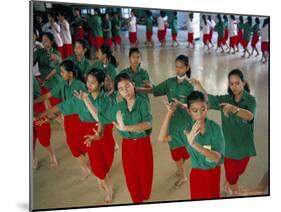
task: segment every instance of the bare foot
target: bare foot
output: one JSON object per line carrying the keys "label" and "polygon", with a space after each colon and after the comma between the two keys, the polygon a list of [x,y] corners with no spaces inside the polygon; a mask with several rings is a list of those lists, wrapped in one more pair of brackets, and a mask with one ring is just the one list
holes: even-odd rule
{"label": "bare foot", "polygon": [[111,189],[110,187],[109,191],[106,191],[105,200],[105,204],[109,204],[112,203],[113,191],[112,187]]}
{"label": "bare foot", "polygon": [[53,168],[54,168],[58,166],[58,162],[55,156],[52,156],[51,160],[50,158],[50,167]]}
{"label": "bare foot", "polygon": [[224,190],[226,194],[231,196],[232,194],[233,196],[232,190],[231,190],[228,182],[225,182],[224,185]]}
{"label": "bare foot", "polygon": [[182,185],[183,184],[187,182],[187,177],[185,176],[180,176],[182,177],[175,182],[175,186],[177,186],[177,187]]}
{"label": "bare foot", "polygon": [[85,181],[91,174],[91,172],[89,168],[82,168],[81,176],[80,177],[80,181]]}

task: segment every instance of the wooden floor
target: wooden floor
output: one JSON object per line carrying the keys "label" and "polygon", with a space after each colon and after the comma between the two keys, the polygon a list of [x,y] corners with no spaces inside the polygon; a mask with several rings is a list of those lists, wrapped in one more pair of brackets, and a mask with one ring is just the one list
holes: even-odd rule
{"label": "wooden floor", "polygon": [[[142,32],[139,36],[140,44],[140,48],[143,60],[142,67],[148,70],[153,82],[157,84],[169,77],[174,76],[174,60],[180,54],[185,54],[189,56],[192,70],[192,78],[199,79],[207,91],[212,94],[225,94],[227,89],[227,75],[230,70],[234,68],[241,69],[250,85],[251,93],[256,96],[257,102],[257,112],[255,122],[255,140],[257,156],[251,159],[246,172],[241,178],[241,185],[244,187],[252,187],[256,186],[263,175],[268,169],[268,74],[268,64],[265,65],[260,62],[260,56],[257,58],[253,57],[248,59],[241,59],[242,49],[238,55],[226,55],[216,52],[213,48],[209,53],[203,50],[201,40],[196,41],[196,46],[195,50],[186,49],[185,34],[182,30],[179,34],[180,47],[176,48],[170,47],[170,33],[168,33],[168,44],[166,48],[161,48],[156,38],[156,30],[154,33],[155,48],[145,48],[143,42],[145,39],[143,30],[139,28]],[[64,130],[55,122],[52,127],[52,138],[51,142],[54,148],[60,164],[56,169],[50,169],[48,165],[48,159],[47,152],[39,145],[37,145],[37,154],[39,161],[39,170],[33,172],[34,188],[34,209],[47,208],[75,207],[99,205],[103,204],[104,195],[98,188],[96,179],[93,175],[84,182],[79,181],[80,168],[78,163],[72,156],[66,144]],[[168,145],[157,140],[158,133],[166,110],[162,103],[163,97],[155,98],[151,97],[153,120],[153,127],[152,140],[154,160],[154,174],[152,191],[150,201],[158,201],[185,200],[189,199],[189,182],[178,188],[174,187],[176,167],[171,158]],[[114,189],[113,204],[118,204],[131,203],[131,199],[125,183],[121,159],[121,148],[115,154],[112,168],[110,174]],[[127,35],[123,33],[123,45],[120,51],[115,53],[120,65],[121,69],[128,66],[128,47]],[[209,111],[208,116],[219,123],[221,123],[219,112]],[[190,169],[189,161],[185,164],[186,172],[189,173]],[[224,171],[222,171],[221,180],[222,184],[224,181]],[[120,143],[120,136],[116,134],[116,140]]]}

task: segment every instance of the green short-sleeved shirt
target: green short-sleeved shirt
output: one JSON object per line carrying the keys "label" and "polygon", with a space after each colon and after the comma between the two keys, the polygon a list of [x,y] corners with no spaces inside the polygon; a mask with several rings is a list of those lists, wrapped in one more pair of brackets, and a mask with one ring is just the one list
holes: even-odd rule
{"label": "green short-sleeved shirt", "polygon": [[246,23],[242,25],[243,29],[243,39],[247,41],[250,41],[251,37],[252,28],[251,27],[249,24],[250,23]]}
{"label": "green short-sleeved shirt", "polygon": [[111,94],[108,94],[107,92],[108,97],[109,97],[112,103],[112,105],[113,105],[117,104],[118,100],[117,102],[118,94],[118,92],[114,90]]}
{"label": "green short-sleeved shirt", "polygon": [[239,22],[238,25],[238,29],[241,30],[243,29],[243,23]]}
{"label": "green short-sleeved shirt", "polygon": [[[137,93],[135,102],[131,112],[128,110],[126,101],[124,100],[114,105],[110,110],[111,112],[109,117],[108,115],[108,119],[109,119],[116,122],[116,112],[121,111],[123,115],[123,120],[125,125],[129,126],[138,124],[143,122],[147,122],[152,123],[152,115],[150,109],[150,105],[148,101],[140,95],[138,94]],[[150,128],[150,130],[135,132],[129,132],[119,131],[120,134],[125,138],[142,138],[150,135],[152,130]]]}
{"label": "green short-sleeved shirt", "polygon": [[[177,79],[175,76],[164,81],[158,85],[153,87],[153,95],[157,97],[158,96],[162,96],[166,95],[168,99],[170,103],[174,97],[176,99],[185,105],[187,102],[187,96],[194,90],[192,84],[191,84],[187,81],[186,80],[180,83],[177,83]],[[187,113],[185,109],[177,108],[171,120],[169,130],[172,131],[177,130],[178,126],[183,126],[181,125],[185,123],[186,119],[190,119],[190,117]],[[169,143],[170,149],[174,149],[178,147],[182,147],[184,145],[178,140],[173,140]]]}
{"label": "green short-sleeved shirt", "polygon": [[171,23],[171,29],[172,33],[177,33],[178,29],[177,31],[177,19],[178,18],[174,17],[171,22],[170,25]]}
{"label": "green short-sleeved shirt", "polygon": [[252,29],[253,34],[256,33],[258,33],[260,31],[260,27],[259,24],[255,24]]}
{"label": "green short-sleeved shirt", "polygon": [[226,30],[227,29],[228,31],[228,24],[229,26],[228,21],[224,21],[224,29]]}
{"label": "green short-sleeved shirt", "polygon": [[[58,107],[59,111],[63,113],[63,115],[77,114],[79,117],[81,121],[88,122],[97,122],[92,116],[88,109],[87,108],[84,102],[73,96],[67,100],[59,104]],[[96,108],[98,111],[99,122],[102,124],[108,124],[109,122],[103,118],[106,114],[110,112],[109,110],[112,106],[111,107],[111,102],[109,98],[104,92],[100,92],[100,93],[96,99],[93,98],[91,94],[89,94],[89,98],[92,103]]]}
{"label": "green short-sleeved shirt", "polygon": [[[108,21],[105,21],[102,23],[103,33],[104,38],[112,38],[112,25],[110,20],[106,20]],[[104,31],[105,29],[109,29],[109,31]]]}
{"label": "green short-sleeved shirt", "polygon": [[195,142],[201,145],[205,148],[207,148],[211,150],[213,150],[221,154],[221,159],[219,163],[214,162],[207,158],[196,150],[189,144],[186,136],[184,133],[184,129],[190,132],[194,123],[196,123],[192,120],[193,121],[187,121],[184,125],[184,127],[180,127],[180,129],[176,131],[175,131],[170,134],[172,139],[181,140],[183,144],[184,143],[187,150],[190,155],[192,168],[204,169],[205,170],[212,169],[216,167],[220,164],[223,163],[225,143],[223,134],[220,126],[212,120],[206,119],[205,133],[203,135],[199,134],[195,137]]}
{"label": "green short-sleeved shirt", "polygon": [[[131,78],[135,84],[136,87],[144,87],[144,85],[143,81],[148,81],[152,82],[152,81],[147,71],[139,66],[138,70],[135,72],[134,73],[130,67],[125,69],[120,72],[120,74],[123,73],[127,73]],[[139,93],[139,95],[143,96],[145,98],[149,101],[149,99],[148,94],[144,93]]]}
{"label": "green short-sleeved shirt", "polygon": [[56,97],[54,98],[59,98],[63,100],[64,101],[72,97],[73,97],[74,92],[75,90],[78,91],[83,90],[81,91],[87,92],[86,85],[82,82],[79,80],[74,79],[71,83],[70,85],[69,82],[65,81],[60,82],[59,84],[54,87],[51,91],[52,96]]}
{"label": "green short-sleeved shirt", "polygon": [[251,95],[246,91],[244,91],[242,96],[239,102],[236,102],[232,95],[220,95],[218,96],[208,95],[209,106],[211,110],[212,109],[220,110],[222,119],[222,127],[226,143],[225,148],[225,156],[234,159],[239,160],[249,156],[255,156],[256,152],[254,142],[254,120],[250,121],[251,122],[244,120],[233,113],[229,113],[227,118],[223,113],[222,108],[219,104],[222,103],[228,103],[247,110],[251,111],[255,117],[256,109],[256,102],[255,97]]}
{"label": "green short-sleeved shirt", "polygon": [[107,64],[103,64],[101,61],[97,61],[90,67],[92,68],[96,68],[101,70],[105,72],[104,73],[107,75],[105,76],[110,76],[112,80],[113,79],[114,80],[116,76],[118,71],[117,68],[110,63],[106,65]]}
{"label": "green short-sleeved shirt", "polygon": [[33,95],[34,99],[39,96],[41,95],[40,88],[40,86],[38,81],[33,75]]}
{"label": "green short-sleeved shirt", "polygon": [[94,37],[103,37],[102,25],[102,21],[100,17],[98,15],[94,15],[89,18],[88,23],[90,29]]}
{"label": "green short-sleeved shirt", "polygon": [[150,15],[150,17],[147,17],[145,21],[146,27],[146,32],[152,32],[153,30],[153,19]]}
{"label": "green short-sleeved shirt", "polygon": [[117,19],[118,20],[114,19],[111,21],[112,25],[112,35],[114,36],[118,36],[120,35],[121,25],[121,20]]}
{"label": "green short-sleeved shirt", "polygon": [[76,16],[71,24],[71,26],[76,27],[83,26],[84,22],[84,20],[80,17],[82,16]]}
{"label": "green short-sleeved shirt", "polygon": [[60,63],[61,59],[60,55],[58,51],[52,48],[51,48],[49,52],[44,48],[40,48],[35,51],[33,55],[33,63],[34,65],[37,61],[38,62],[39,72],[41,73],[40,77],[44,80],[50,73],[53,69],[57,70],[57,73],[46,82],[45,85],[48,89],[51,89],[57,84],[64,79],[60,76],[59,65],[57,65],[50,59],[50,55],[53,53],[57,55],[59,57],[59,61]]}
{"label": "green short-sleeved shirt", "polygon": [[157,97],[158,96],[162,96],[166,95],[168,97],[168,101],[171,102],[173,98],[175,98],[181,102],[185,104],[187,103],[187,96],[194,90],[192,84],[185,80],[183,82],[179,83],[177,81],[177,77],[172,77],[162,82],[158,85],[153,87],[153,95]]}
{"label": "green short-sleeved shirt", "polygon": [[64,60],[69,60],[73,61],[75,65],[77,65],[80,69],[81,71],[82,72],[77,74],[77,79],[81,80],[83,82],[85,81],[85,77],[88,71],[92,65],[91,61],[85,57],[83,57],[79,62],[77,59],[76,55],[73,55],[69,57]]}
{"label": "green short-sleeved shirt", "polygon": [[224,37],[224,23],[221,21],[220,21],[216,24],[215,29],[216,30],[218,34],[218,38],[220,38]]}

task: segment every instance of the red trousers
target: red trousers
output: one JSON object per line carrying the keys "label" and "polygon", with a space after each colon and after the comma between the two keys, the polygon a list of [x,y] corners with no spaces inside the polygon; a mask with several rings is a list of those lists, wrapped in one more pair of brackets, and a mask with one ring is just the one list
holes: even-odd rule
{"label": "red trousers", "polygon": [[78,26],[80,27],[76,27],[75,30],[74,35],[74,39],[72,40],[76,41],[80,39],[84,39],[84,30],[82,26]]}
{"label": "red trousers", "polygon": [[158,30],[157,36],[160,43],[161,42],[165,41],[165,30]]}
{"label": "red trousers", "polygon": [[243,32],[244,31],[240,30],[238,32],[238,45],[240,43],[242,46],[243,38]]}
{"label": "red trousers", "polygon": [[177,35],[177,33],[172,33],[172,40],[175,41],[176,41]]}
{"label": "red trousers", "polygon": [[206,170],[194,168],[193,167],[190,173],[190,190],[191,198],[192,200],[197,199],[203,199],[220,198],[220,175],[221,171],[220,167],[217,167],[212,169]]}
{"label": "red trousers", "polygon": [[[51,104],[51,106],[54,106],[60,103],[61,103],[61,99],[57,99],[57,98],[52,97],[50,98],[49,99],[49,100]],[[45,87],[41,87],[41,91],[42,95],[46,94],[47,93],[51,91],[49,89]]]}
{"label": "red trousers", "polygon": [[217,46],[217,47],[221,47],[222,44],[223,46],[224,38],[225,37],[218,37]]}
{"label": "red trousers", "polygon": [[223,44],[225,45],[227,40],[228,40],[229,34],[228,30],[226,28],[224,32]]}
{"label": "red trousers", "polygon": [[80,154],[85,154],[87,151],[86,145],[84,145],[84,139],[82,135],[82,131],[81,122],[79,116],[75,114],[71,114],[73,115],[64,116],[64,125],[66,136],[66,140],[72,154],[75,158],[76,158],[82,155]]}
{"label": "red trousers", "polygon": [[211,28],[209,36],[209,40],[212,44],[213,33],[213,30]]}
{"label": "red trousers", "polygon": [[249,43],[249,41],[248,41],[243,38],[241,42],[241,46],[242,45],[244,49],[247,48],[247,47]]}
{"label": "red trousers", "polygon": [[136,44],[137,42],[137,32],[129,32],[129,40],[130,44]]}
{"label": "red trousers", "polygon": [[208,40],[210,43],[210,37],[209,39],[210,35],[211,34],[203,34],[203,41],[204,45],[207,45]]}
{"label": "red trousers", "polygon": [[233,48],[238,45],[238,41],[239,43],[238,38],[239,40],[238,36],[233,36],[231,37],[230,38],[229,45],[232,49]]}
{"label": "red trousers", "polygon": [[153,158],[152,147],[150,141],[150,137],[134,139],[129,139],[123,138],[122,143],[122,158],[123,168],[125,176],[127,187],[131,196],[133,203],[140,203],[144,201],[149,199],[152,187],[153,173]]}
{"label": "red trousers", "polygon": [[58,47],[58,50],[62,59],[64,59],[65,58],[64,53],[63,46],[59,46],[61,47]]}
{"label": "red trousers", "polygon": [[103,40],[103,44],[110,47],[112,46],[112,38],[104,38]]}
{"label": "red trousers", "polygon": [[73,49],[72,44],[64,44],[63,47],[63,56],[65,56],[61,59],[64,59],[72,55],[73,55]]}
{"label": "red trousers", "polygon": [[[102,139],[98,140],[92,142],[91,146],[87,148],[88,150],[88,156],[90,164],[93,174],[101,180],[105,178],[111,167],[113,161],[114,155],[114,146],[115,144],[114,139],[112,135],[112,126],[111,124],[109,125],[105,125],[104,135]],[[92,135],[94,134],[93,129],[94,127],[97,131],[98,126],[97,123],[91,122],[82,122],[83,136],[88,135]]]}
{"label": "red trousers", "polygon": [[149,32],[148,30],[146,33],[146,38],[147,42],[151,42],[152,40],[152,36],[153,32],[151,31]]}
{"label": "red trousers", "polygon": [[[41,145],[45,147],[49,147],[50,146],[51,132],[51,127],[49,122],[45,123],[40,126],[36,126],[34,122],[33,123],[33,150],[35,150],[36,142],[37,138],[38,139]],[[44,112],[46,108],[45,107],[44,102],[40,102],[33,105],[34,114],[35,113],[40,113]]]}
{"label": "red trousers", "polygon": [[121,45],[122,40],[120,35],[115,36],[113,38],[113,42],[116,44]]}
{"label": "red trousers", "polygon": [[267,42],[262,42],[261,45],[261,49],[262,53],[270,51],[269,50],[269,43]]}
{"label": "red trousers", "polygon": [[188,160],[190,156],[185,147],[179,147],[177,148],[176,148],[170,151],[171,153],[171,155],[174,161],[179,161],[181,159]]}
{"label": "red trousers", "polygon": [[251,44],[252,48],[255,48],[257,43],[258,43],[259,39],[259,34],[258,33],[254,33],[251,40]]}
{"label": "red trousers", "polygon": [[224,157],[224,165],[226,178],[229,184],[232,185],[236,184],[238,181],[240,176],[244,173],[250,158],[248,157],[245,158],[241,160],[236,160]]}
{"label": "red trousers", "polygon": [[194,39],[194,33],[192,33],[188,32],[188,39],[187,39],[189,43],[193,43]]}
{"label": "red trousers", "polygon": [[89,40],[91,45],[95,47],[95,49],[99,49],[99,48],[103,43],[103,37],[94,37],[91,32],[89,35]]}

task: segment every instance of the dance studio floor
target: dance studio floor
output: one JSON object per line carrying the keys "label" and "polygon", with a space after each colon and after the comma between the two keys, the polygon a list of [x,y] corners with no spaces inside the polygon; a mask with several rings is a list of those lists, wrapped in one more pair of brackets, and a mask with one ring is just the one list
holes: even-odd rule
{"label": "dance studio floor", "polygon": [[[168,43],[166,48],[161,48],[156,38],[156,31],[154,31],[154,36],[155,48],[146,48],[143,43],[145,39],[145,31],[141,28],[137,29],[141,31],[139,37],[140,42],[139,46],[142,53],[142,67],[148,71],[154,83],[157,84],[170,77],[175,75],[174,70],[174,60],[180,54],[187,54],[190,58],[190,62],[192,70],[192,78],[199,79],[209,94],[225,94],[227,89],[227,75],[230,70],[237,68],[242,70],[250,86],[252,95],[256,96],[257,104],[257,111],[255,121],[255,140],[257,156],[251,159],[245,174],[240,178],[241,186],[254,188],[268,169],[268,72],[268,64],[262,64],[260,60],[261,56],[257,58],[241,59],[242,49],[240,46],[240,52],[235,55],[222,54],[212,49],[209,53],[203,50],[201,40],[196,41],[196,48],[192,50],[186,48],[185,35],[183,31],[179,32],[180,47],[176,48],[170,47],[171,43],[170,33],[168,33]],[[39,160],[39,170],[33,171],[34,189],[34,209],[71,207],[103,205],[104,199],[104,194],[99,190],[96,178],[92,175],[84,182],[79,182],[80,172],[80,167],[78,163],[71,155],[66,143],[64,131],[58,123],[53,123],[52,128],[52,136],[51,141],[59,162],[59,166],[54,169],[49,169],[49,162],[47,152],[39,145],[37,145],[37,156]],[[150,97],[151,101],[153,118],[153,130],[151,138],[153,147],[154,163],[154,176],[151,196],[149,200],[153,202],[159,201],[185,200],[189,199],[189,182],[185,183],[179,188],[174,186],[176,179],[175,175],[176,167],[170,156],[168,145],[157,140],[158,134],[166,109],[162,101],[166,97]],[[110,177],[114,188],[113,204],[123,204],[132,202],[126,186],[122,166],[120,136],[114,132],[120,147],[115,153],[114,160],[110,173]],[[129,48],[126,34],[123,34],[123,45],[120,51],[114,53],[118,59],[121,70],[129,65],[128,56],[128,52]],[[207,116],[221,124],[220,113],[216,111],[210,111]],[[222,168],[221,183],[222,196],[226,196],[223,191],[224,171]],[[185,165],[187,176],[191,168],[189,160]]]}

